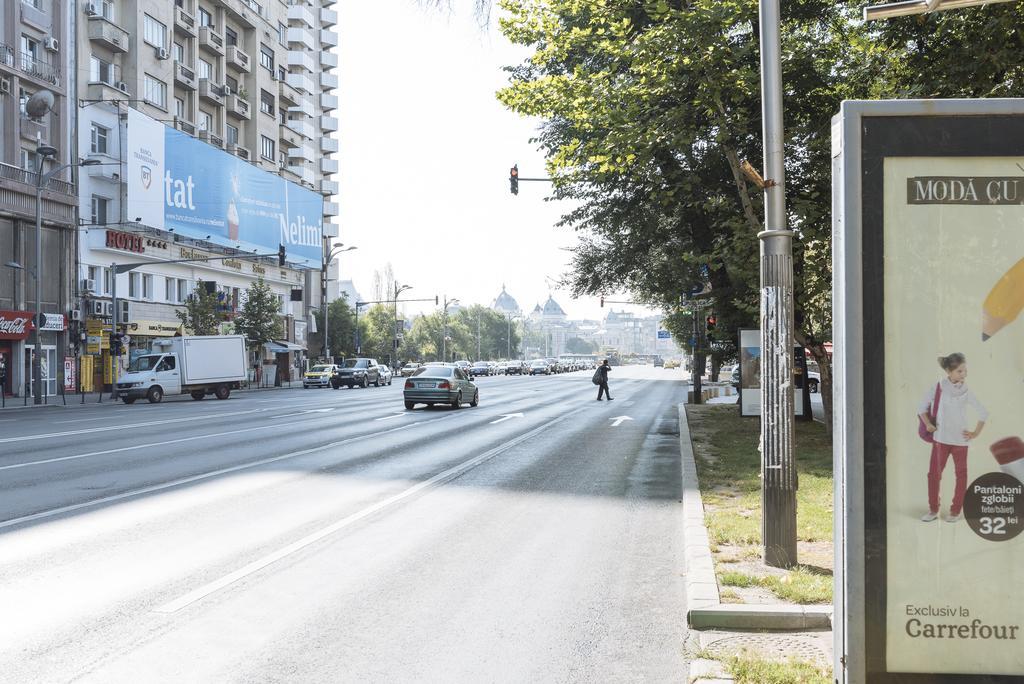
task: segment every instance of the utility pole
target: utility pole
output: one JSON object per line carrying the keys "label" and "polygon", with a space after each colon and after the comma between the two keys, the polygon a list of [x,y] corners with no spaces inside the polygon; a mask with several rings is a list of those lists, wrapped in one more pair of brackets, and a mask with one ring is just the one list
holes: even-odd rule
{"label": "utility pole", "polygon": [[442,348],[441,361],[442,363],[447,362],[447,311],[450,305],[458,303],[459,299],[455,298],[449,300],[445,294],[444,299],[442,321]]}
{"label": "utility pole", "polygon": [[412,285],[405,285],[399,286],[396,281],[394,285],[394,299],[393,340],[391,365],[394,367],[397,363],[399,343],[398,317],[397,310],[398,298],[401,293],[407,290],[412,289]]}
{"label": "utility pole", "polygon": [[758,236],[760,243],[760,322],[762,349],[761,387],[762,521],[763,559],[767,565],[788,568],[797,563],[796,510],[797,477],[793,453],[794,413],[792,384],[793,378],[793,285],[792,232],[787,226],[785,199],[784,142],[779,0],[759,0],[760,24],[765,224]]}

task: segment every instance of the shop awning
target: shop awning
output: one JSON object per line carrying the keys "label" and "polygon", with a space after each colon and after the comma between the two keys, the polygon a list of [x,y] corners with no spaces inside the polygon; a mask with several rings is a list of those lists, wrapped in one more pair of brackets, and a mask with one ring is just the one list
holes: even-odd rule
{"label": "shop awning", "polygon": [[306,347],[291,342],[283,341],[273,341],[265,343],[264,345],[267,350],[273,353],[287,353],[295,351],[306,351]]}

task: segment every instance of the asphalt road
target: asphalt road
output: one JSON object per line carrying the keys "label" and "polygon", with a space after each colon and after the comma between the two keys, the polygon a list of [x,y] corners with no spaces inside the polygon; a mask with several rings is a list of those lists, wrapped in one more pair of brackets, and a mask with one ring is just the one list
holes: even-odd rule
{"label": "asphalt road", "polygon": [[165,400],[163,404],[110,405],[0,412],[0,682],[626,681],[687,681],[677,405],[687,397],[682,371],[630,366],[612,371],[612,402],[597,402],[589,371],[548,377],[482,377],[480,407],[403,410],[401,379],[389,387],[360,390],[287,390],[236,394],[228,401]]}

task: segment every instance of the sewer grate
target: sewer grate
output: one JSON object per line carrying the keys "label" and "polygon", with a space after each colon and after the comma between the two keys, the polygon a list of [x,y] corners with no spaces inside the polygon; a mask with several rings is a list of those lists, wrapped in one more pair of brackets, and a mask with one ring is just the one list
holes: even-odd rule
{"label": "sewer grate", "polygon": [[705,647],[717,657],[729,657],[740,654],[744,651],[751,652],[765,658],[783,660],[790,658],[822,663],[827,661],[827,655],[812,639],[774,634],[740,634],[721,637],[706,643]]}

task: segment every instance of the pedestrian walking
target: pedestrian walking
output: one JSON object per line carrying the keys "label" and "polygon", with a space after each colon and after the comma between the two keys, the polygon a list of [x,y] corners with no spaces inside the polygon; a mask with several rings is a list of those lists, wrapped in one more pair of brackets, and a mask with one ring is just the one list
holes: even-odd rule
{"label": "pedestrian walking", "polygon": [[613,399],[610,395],[608,381],[608,374],[610,370],[609,360],[605,359],[595,372],[595,379],[599,386],[599,390],[597,398],[598,401],[602,400],[602,393],[609,401]]}
{"label": "pedestrian walking", "polygon": [[[928,389],[918,409],[918,413],[922,428],[919,432],[924,439],[932,443],[930,462],[927,479],[929,511],[920,518],[926,523],[939,518],[941,476],[950,456],[954,462],[955,479],[954,494],[946,521],[959,522],[967,484],[967,465],[968,443],[979,435],[988,417],[988,412],[966,385],[967,370],[965,356],[959,352],[938,359],[940,365],[947,375],[936,384]],[[974,430],[967,430],[967,409],[969,405],[979,417]]]}

